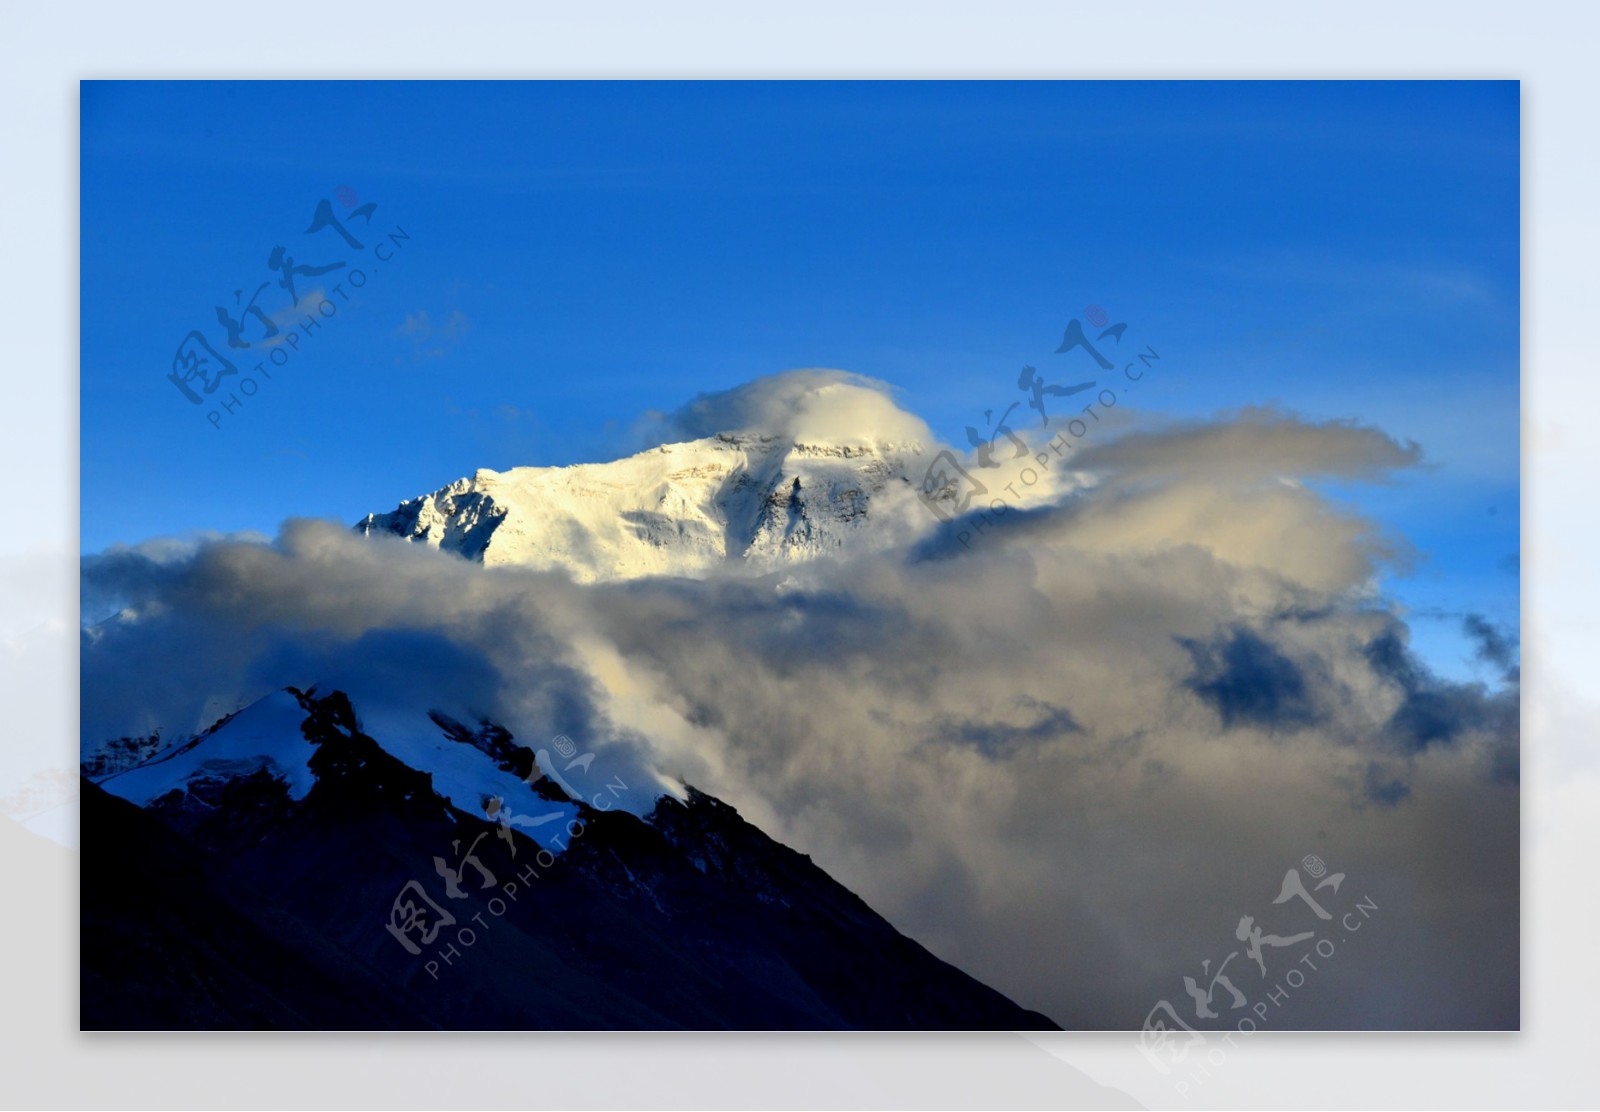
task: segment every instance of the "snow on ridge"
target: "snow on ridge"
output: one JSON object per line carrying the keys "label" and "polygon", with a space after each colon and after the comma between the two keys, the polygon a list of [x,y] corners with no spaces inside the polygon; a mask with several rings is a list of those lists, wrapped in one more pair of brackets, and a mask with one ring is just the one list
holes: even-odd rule
{"label": "snow on ridge", "polygon": [[[280,689],[247,706],[212,729],[141,764],[97,781],[105,790],[142,807],[193,784],[232,781],[264,771],[285,783],[290,800],[304,800],[317,781],[308,764],[317,748],[301,731],[309,713],[292,691]],[[362,731],[399,762],[431,777],[433,791],[456,809],[518,830],[552,852],[560,852],[571,837],[569,824],[581,814],[576,803],[540,798],[529,781],[505,770],[489,755],[470,742],[453,738],[427,716],[380,706],[362,714]],[[673,790],[664,783],[663,795]],[[540,766],[547,776],[552,768]]]}
{"label": "snow on ridge", "polygon": [[500,768],[492,758],[467,741],[452,739],[429,717],[381,710],[363,717],[363,731],[374,738],[385,751],[411,768],[430,773],[434,792],[459,810],[512,827],[537,841],[543,848],[558,852],[570,836],[566,824],[580,814],[573,803],[550,801],[537,797],[528,781]]}
{"label": "snow on ridge", "polygon": [[316,781],[307,763],[316,750],[299,729],[307,714],[293,694],[280,689],[246,707],[217,728],[185,744],[158,754],[146,763],[109,776],[99,783],[105,790],[142,807],[198,778],[235,779],[264,769],[286,782],[291,799],[303,799]]}

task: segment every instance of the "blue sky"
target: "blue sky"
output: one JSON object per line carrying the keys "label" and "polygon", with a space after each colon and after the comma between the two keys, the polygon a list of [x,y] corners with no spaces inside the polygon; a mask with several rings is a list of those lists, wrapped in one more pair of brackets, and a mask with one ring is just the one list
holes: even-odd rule
{"label": "blue sky", "polygon": [[[1519,594],[1519,92],[1516,83],[92,83],[81,86],[82,550],[199,530],[268,532],[294,514],[353,520],[477,469],[611,458],[637,449],[637,416],[785,368],[835,366],[885,380],[948,441],[1013,399],[1017,366],[1050,358],[1067,321],[1095,302],[1162,354],[1168,372],[1139,404],[1175,417],[1272,402],[1314,418],[1357,418],[1422,444],[1429,466],[1388,486],[1336,492],[1417,547],[1416,567],[1386,585],[1413,613],[1416,644],[1447,674],[1476,676],[1457,616],[1470,610],[1515,628]],[[332,229],[306,234],[320,199],[378,206],[347,227],[368,252],[397,226],[407,234],[315,334],[216,427],[166,379],[178,341],[198,328],[226,355],[214,309],[277,279],[266,259],[281,244],[304,266],[355,258]],[[332,288],[355,263],[342,272],[297,277],[302,289]],[[287,298],[272,284],[257,301],[273,313]],[[245,375],[261,353],[236,358]]]}

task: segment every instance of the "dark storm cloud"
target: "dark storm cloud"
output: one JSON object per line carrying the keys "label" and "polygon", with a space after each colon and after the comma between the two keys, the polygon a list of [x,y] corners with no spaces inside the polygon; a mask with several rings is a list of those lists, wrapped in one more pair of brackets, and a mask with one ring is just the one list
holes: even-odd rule
{"label": "dark storm cloud", "polygon": [[1195,673],[1187,682],[1188,687],[1217,710],[1225,729],[1244,724],[1275,728],[1307,726],[1318,718],[1310,697],[1309,686],[1300,666],[1247,627],[1235,626],[1210,643],[1184,638],[1179,641],[1194,659]]}
{"label": "dark storm cloud", "polygon": [[1411,795],[1411,788],[1404,780],[1391,775],[1389,770],[1379,762],[1370,762],[1366,768],[1363,790],[1367,798],[1379,804],[1391,806],[1396,805]]}
{"label": "dark storm cloud", "polygon": [[1027,748],[1055,740],[1068,733],[1082,730],[1068,708],[1037,703],[1032,700],[1021,700],[1037,717],[1031,724],[1020,726],[991,721],[950,721],[942,724],[933,739],[936,744],[954,743],[972,746],[991,760],[1008,760]]}
{"label": "dark storm cloud", "polygon": [[1507,682],[1516,682],[1520,676],[1518,639],[1480,614],[1470,613],[1463,618],[1464,631],[1476,644],[1476,658],[1500,670]]}

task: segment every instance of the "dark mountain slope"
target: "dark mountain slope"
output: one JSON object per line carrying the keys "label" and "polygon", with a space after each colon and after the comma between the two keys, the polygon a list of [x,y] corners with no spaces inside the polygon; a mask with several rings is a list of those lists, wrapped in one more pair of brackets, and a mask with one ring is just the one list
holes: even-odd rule
{"label": "dark mountain slope", "polygon": [[[926,952],[805,857],[771,839],[725,804],[691,789],[685,802],[664,796],[648,819],[580,803],[567,848],[553,856],[520,831],[457,810],[433,791],[430,776],[400,762],[360,729],[347,699],[301,695],[316,785],[300,800],[265,771],[171,793],[142,810],[86,782],[83,793],[83,1024],[84,1028],[811,1029],[1037,1029],[1055,1026]],[[385,927],[407,882],[428,920],[455,919],[431,940],[409,931],[416,955]],[[508,736],[495,741],[499,759],[532,767]],[[458,872],[459,898],[450,898],[435,858]],[[544,798],[569,802],[549,779],[533,787]]]}

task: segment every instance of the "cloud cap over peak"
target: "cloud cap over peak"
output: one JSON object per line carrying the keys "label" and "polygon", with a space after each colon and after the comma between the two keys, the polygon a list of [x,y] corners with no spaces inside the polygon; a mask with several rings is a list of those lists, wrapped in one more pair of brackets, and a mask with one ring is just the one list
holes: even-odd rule
{"label": "cloud cap over peak", "polygon": [[765,376],[726,390],[701,394],[672,413],[658,416],[669,432],[693,440],[725,433],[756,433],[783,437],[804,443],[853,444],[928,444],[935,438],[921,418],[901,408],[892,398],[893,387],[879,380],[842,370],[817,368],[792,370]]}

